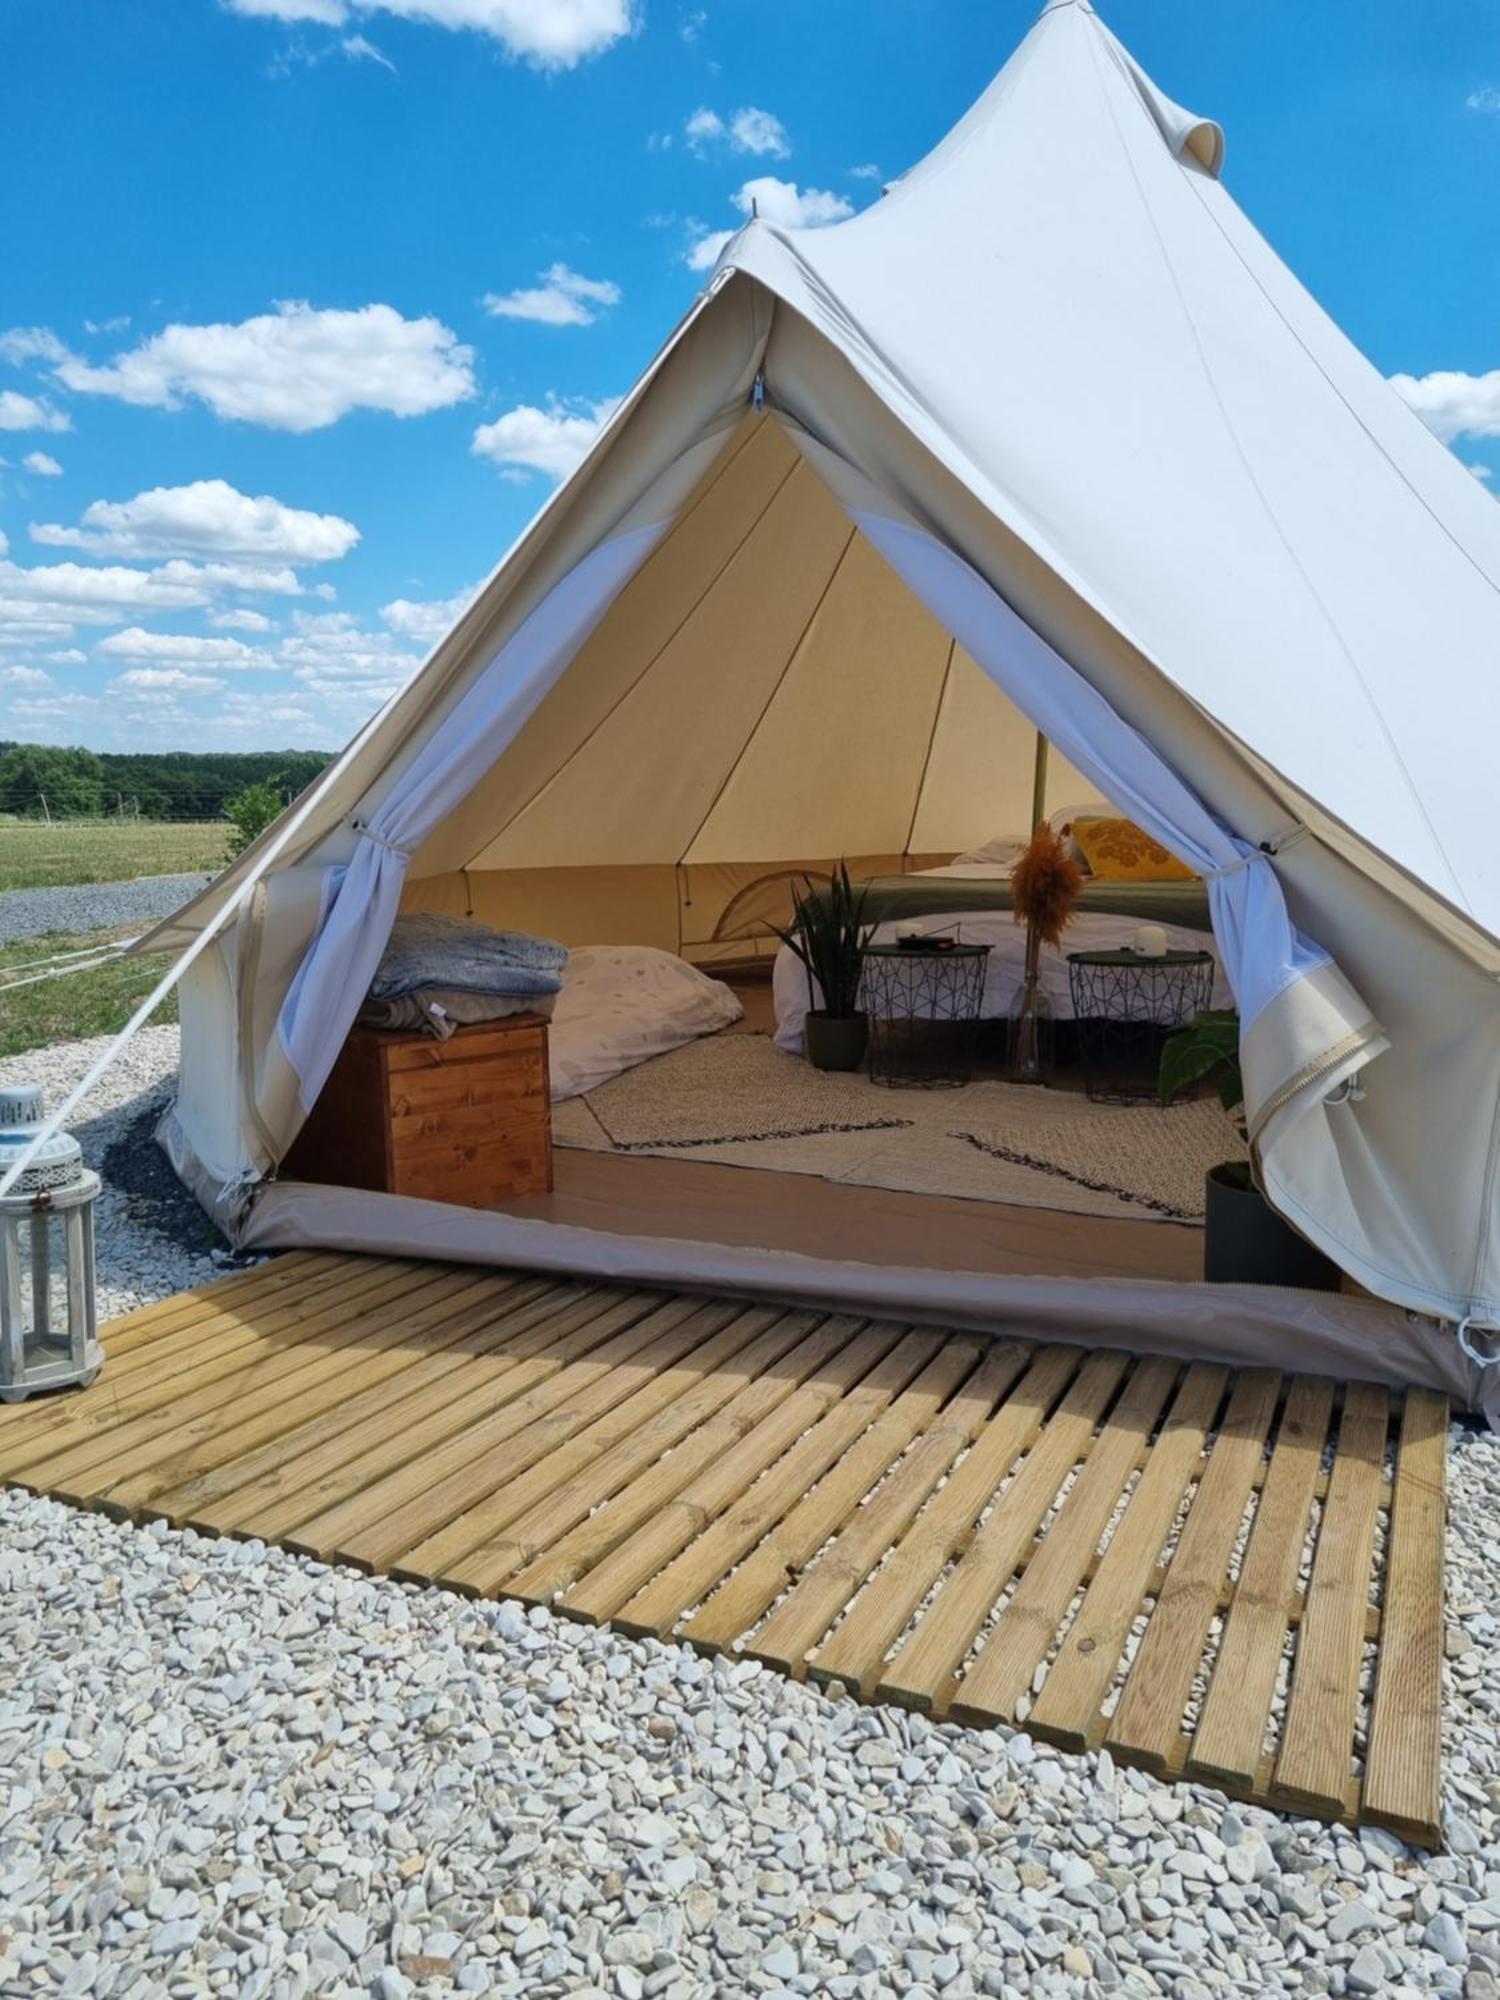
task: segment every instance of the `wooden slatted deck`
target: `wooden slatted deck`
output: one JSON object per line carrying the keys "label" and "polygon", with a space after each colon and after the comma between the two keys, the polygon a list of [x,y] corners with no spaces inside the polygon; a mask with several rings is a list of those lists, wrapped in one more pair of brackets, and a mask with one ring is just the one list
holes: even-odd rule
{"label": "wooden slatted deck", "polygon": [[1069,1749],[1100,1746],[1163,1775],[1198,1778],[1264,1804],[1387,1826],[1420,1843],[1438,1839],[1446,1404],[1441,1396],[1010,1340],[778,1307],[423,1263],[301,1252],[133,1314],[106,1329],[107,1369],[90,1390],[0,1411],[0,1480],[115,1513],[254,1538],[404,1578],[553,1605],[566,1616],[757,1657],[786,1672],[979,1726],[1010,1719]]}

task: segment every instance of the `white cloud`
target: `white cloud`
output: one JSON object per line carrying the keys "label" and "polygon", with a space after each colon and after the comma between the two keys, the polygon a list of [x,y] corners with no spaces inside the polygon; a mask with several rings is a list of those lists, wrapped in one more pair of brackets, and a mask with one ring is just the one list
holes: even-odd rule
{"label": "white cloud", "polygon": [[[779,227],[798,229],[824,227],[850,217],[855,212],[851,203],[840,194],[816,188],[799,189],[795,183],[764,175],[745,182],[731,199],[745,219],[755,215]],[[734,231],[701,232],[687,251],[686,262],[694,270],[711,270]]]}
{"label": "white cloud", "polygon": [[275,665],[270,653],[233,638],[146,631],[139,627],[128,627],[101,640],[95,650],[98,658],[146,663],[166,663],[179,667],[210,667],[234,670],[264,669]]}
{"label": "white cloud", "polygon": [[1467,469],[1471,475],[1482,482],[1490,482],[1493,477],[1493,469],[1488,465],[1477,463],[1469,463]]}
{"label": "white cloud", "polygon": [[707,10],[697,9],[685,13],[682,17],[679,26],[679,33],[683,42],[690,45],[697,41],[708,19]]}
{"label": "white cloud", "polygon": [[0,431],[15,432],[34,430],[61,433],[71,429],[71,421],[65,413],[57,410],[44,399],[37,399],[12,389],[0,390]]}
{"label": "white cloud", "polygon": [[694,237],[684,259],[690,269],[697,271],[711,271],[716,264],[723,250],[736,232],[732,230],[709,231],[703,224],[695,223],[690,225]]}
{"label": "white cloud", "polygon": [[85,511],[78,527],[33,523],[30,533],[37,543],[125,557],[208,556],[271,562],[322,563],[343,557],[360,539],[358,528],[342,517],[289,507],[269,495],[249,497],[219,478],[145,491],[126,502],[94,501]]}
{"label": "white cloud", "polygon": [[63,469],[59,462],[50,454],[40,451],[33,451],[26,454],[22,461],[23,467],[37,476],[48,477],[61,476]]}
{"label": "white cloud", "polygon": [[870,162],[855,166],[849,170],[851,178],[864,181],[879,181],[881,177],[881,171],[878,166]]}
{"label": "white cloud", "polygon": [[132,668],[110,681],[111,687],[135,691],[168,691],[177,692],[222,690],[227,684],[217,677],[174,666]]}
{"label": "white cloud", "polygon": [[621,288],[611,281],[589,279],[573,271],[566,263],[556,262],[542,273],[537,287],[519,289],[507,294],[486,293],[482,304],[491,316],[530,321],[553,326],[582,326],[594,323],[600,309],[612,307],[620,302]]}
{"label": "white cloud", "polygon": [[473,351],[433,315],[409,321],[389,305],[373,304],[355,310],[319,309],[295,300],[239,323],[173,324],[99,367],[69,353],[52,365],[57,379],[74,393],[107,395],[134,405],[171,409],[195,397],[219,415],[298,433],[325,427],[358,408],[411,417],[448,407],[474,394]]}
{"label": "white cloud", "polygon": [[566,69],[602,51],[633,31],[637,21],[633,0],[225,0],[231,11],[287,23],[302,22],[339,28],[359,14],[381,13],[428,25],[484,33],[498,41],[508,54],[545,69]]}
{"label": "white cloud", "polygon": [[698,107],[685,122],[684,135],[690,147],[700,153],[725,138],[726,129],[723,119],[714,111],[706,107]]}
{"label": "white cloud", "polygon": [[273,631],[275,627],[274,621],[264,614],[248,608],[233,608],[209,613],[207,622],[218,629],[244,631],[258,634]]}
{"label": "white cloud", "polygon": [[546,409],[522,404],[475,431],[471,446],[473,454],[490,458],[515,478],[536,471],[560,481],[580,464],[618,403],[617,397],[594,403],[568,403],[552,397]]}
{"label": "white cloud", "polygon": [[736,154],[781,158],[790,157],[791,147],[785,127],[775,115],[761,108],[746,106],[734,111],[727,121],[712,108],[700,106],[684,123],[684,136],[691,150],[701,158],[721,145]]}
{"label": "white cloud", "polygon": [[57,664],[68,665],[82,665],[86,663],[87,656],[83,651],[74,648],[49,652],[48,657]]}
{"label": "white cloud", "polygon": [[474,585],[461,590],[445,600],[416,601],[399,598],[381,607],[380,616],[392,632],[400,637],[432,647],[445,637],[478,594],[480,586]]}
{"label": "white cloud", "polygon": [[53,363],[66,359],[69,351],[51,329],[37,326],[12,328],[0,335],[0,360],[19,367],[38,360]]}
{"label": "white cloud", "polygon": [[53,685],[52,677],[44,670],[30,666],[18,664],[0,668],[0,686],[23,687],[37,687]]}
{"label": "white cloud", "polygon": [[1462,436],[1500,436],[1500,368],[1475,377],[1459,371],[1437,371],[1419,378],[1401,372],[1390,378],[1393,387],[1443,442],[1450,443]]}
{"label": "white cloud", "polygon": [[353,34],[344,37],[340,44],[343,54],[352,60],[371,60],[393,74],[398,74],[396,66],[387,55],[361,34]]}
{"label": "white cloud", "polygon": [[1500,87],[1490,85],[1478,88],[1466,98],[1466,107],[1471,110],[1489,114],[1500,114]]}
{"label": "white cloud", "polygon": [[69,562],[27,568],[0,558],[0,625],[19,630],[44,628],[49,636],[69,637],[73,623],[112,624],[129,615],[146,615],[200,608],[211,601],[217,586],[201,570],[190,564],[171,564],[150,570],[119,566],[90,567]]}
{"label": "white cloud", "polygon": [[779,158],[789,157],[791,150],[788,135],[780,120],[767,111],[754,107],[746,107],[735,112],[730,124],[730,138],[732,149],[738,153]]}

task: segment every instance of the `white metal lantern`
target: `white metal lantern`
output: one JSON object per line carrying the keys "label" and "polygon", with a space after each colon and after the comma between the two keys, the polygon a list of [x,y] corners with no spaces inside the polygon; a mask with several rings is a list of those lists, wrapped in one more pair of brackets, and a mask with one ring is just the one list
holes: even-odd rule
{"label": "white metal lantern", "polygon": [[[92,1382],[102,1365],[103,1353],[97,1338],[93,1207],[101,1188],[98,1176],[84,1167],[78,1140],[62,1132],[52,1135],[0,1202],[0,1402],[16,1402],[44,1390]],[[32,1143],[44,1116],[41,1087],[22,1084],[0,1091],[0,1179]]]}

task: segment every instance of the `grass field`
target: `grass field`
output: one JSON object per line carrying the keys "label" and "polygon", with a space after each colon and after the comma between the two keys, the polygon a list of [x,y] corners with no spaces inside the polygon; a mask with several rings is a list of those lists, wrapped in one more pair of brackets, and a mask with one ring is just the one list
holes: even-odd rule
{"label": "grass field", "polygon": [[64,886],[125,880],[146,876],[216,871],[224,864],[230,830],[227,822],[159,823],[118,820],[48,823],[29,820],[0,819],[0,892],[19,888]]}
{"label": "grass field", "polygon": [[[117,958],[97,967],[0,993],[0,1057],[21,1054],[29,1049],[119,1031],[169,962],[163,954],[153,953],[135,959]],[[0,987],[21,974],[29,963],[138,933],[139,926],[71,936],[56,933],[0,947]],[[171,993],[152,1017],[152,1026],[178,1021],[176,992]]]}

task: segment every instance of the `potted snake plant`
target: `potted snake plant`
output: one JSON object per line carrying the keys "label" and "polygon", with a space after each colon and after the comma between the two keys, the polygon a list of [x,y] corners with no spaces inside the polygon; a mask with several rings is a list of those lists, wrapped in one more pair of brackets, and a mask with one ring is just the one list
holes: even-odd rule
{"label": "potted snake plant", "polygon": [[[1249,1158],[1219,1163],[1207,1172],[1205,1194],[1204,1276],[1209,1282],[1261,1284],[1338,1291],[1342,1278],[1337,1266],[1287,1222],[1268,1203],[1255,1182]],[[1239,1016],[1234,1009],[1208,1009],[1197,1014],[1188,1026],[1167,1038],[1162,1048],[1158,1080],[1161,1100],[1166,1106],[1195,1084],[1213,1081],[1222,1105],[1247,1140],[1239,1050]]]}
{"label": "potted snake plant", "polygon": [[868,1018],[859,1005],[863,950],[872,929],[863,921],[867,887],[853,888],[845,863],[841,860],[825,888],[804,877],[804,888],[793,891],[794,914],[790,925],[776,933],[802,964],[808,979],[810,1004],[805,1023],[806,1054],[813,1066],[826,1071],[857,1071],[864,1058],[868,1036]]}

